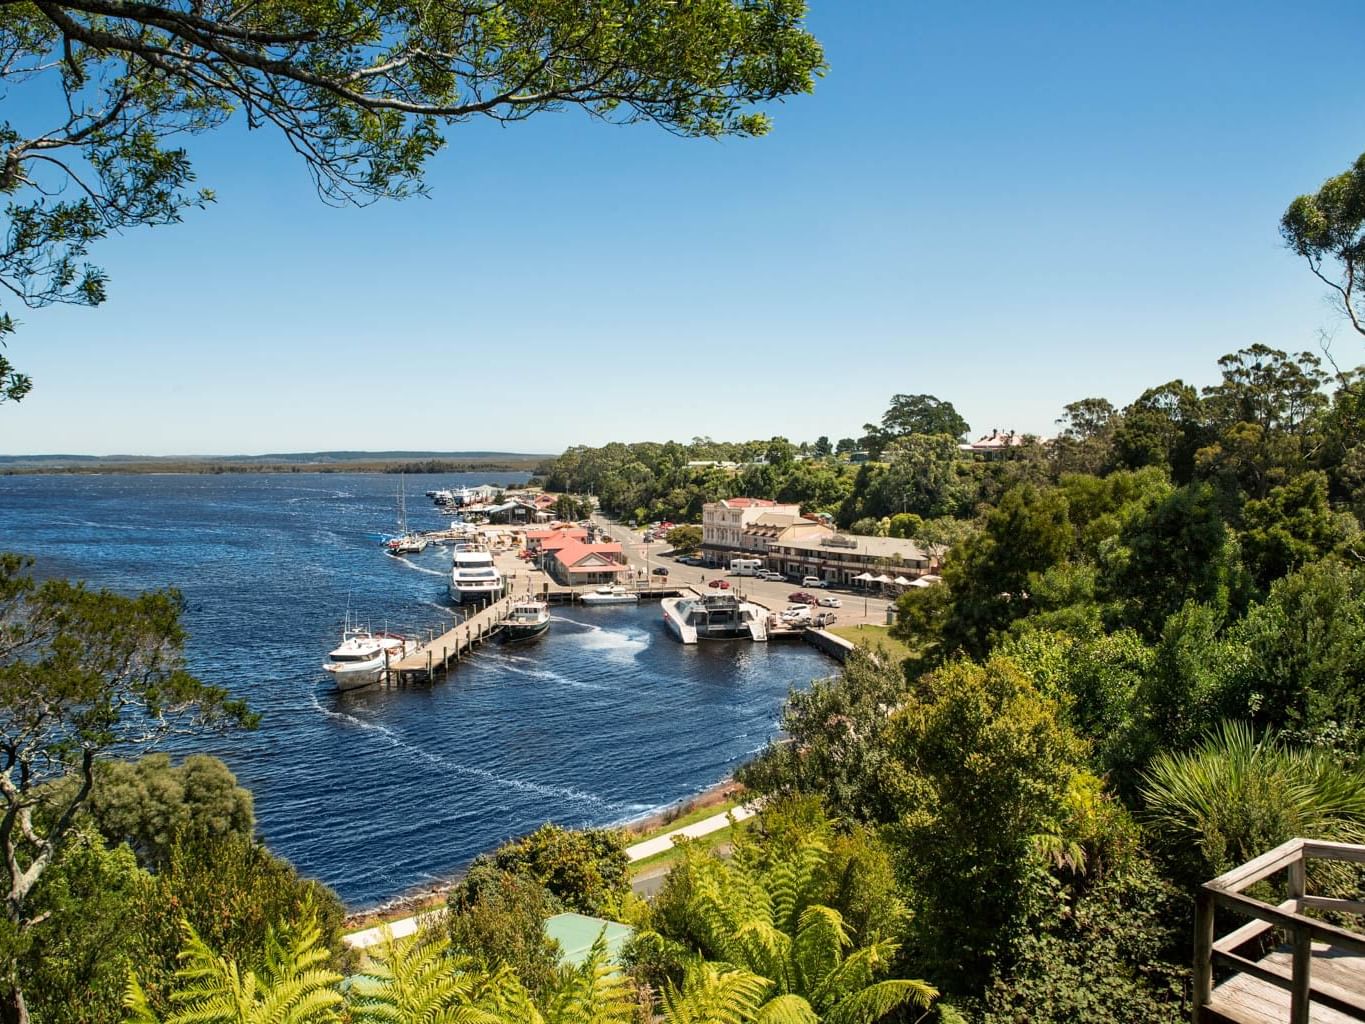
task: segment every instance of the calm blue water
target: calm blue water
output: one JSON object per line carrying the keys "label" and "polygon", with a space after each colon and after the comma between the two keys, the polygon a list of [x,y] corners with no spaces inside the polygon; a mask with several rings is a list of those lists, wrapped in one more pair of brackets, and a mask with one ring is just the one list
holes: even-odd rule
{"label": "calm blue water", "polygon": [[[78,577],[121,591],[176,585],[185,595],[189,661],[195,673],[244,697],[264,717],[259,731],[197,740],[194,748],[222,756],[255,795],[259,828],[271,848],[337,889],[351,906],[365,907],[452,872],[478,853],[549,820],[580,826],[624,822],[694,793],[723,778],[773,735],[787,689],[831,672],[831,664],[805,645],[732,643],[683,647],[664,632],[656,607],[557,610],[550,634],[539,642],[506,648],[490,644],[434,686],[336,693],[319,665],[338,639],[347,607],[374,626],[426,630],[452,621],[444,596],[450,553],[437,547],[403,561],[381,553],[375,536],[394,527],[397,477],[377,473],[201,476],[0,477],[0,548],[34,554],[40,574]],[[445,524],[421,493],[429,488],[520,479],[508,474],[408,478],[410,526],[433,529]]]}

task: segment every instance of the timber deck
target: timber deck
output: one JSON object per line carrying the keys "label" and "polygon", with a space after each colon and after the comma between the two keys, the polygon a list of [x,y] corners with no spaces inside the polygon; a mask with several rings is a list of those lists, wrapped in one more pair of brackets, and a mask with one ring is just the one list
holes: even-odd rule
{"label": "timber deck", "polygon": [[[1365,934],[1333,924],[1313,912],[1327,911],[1352,920],[1365,916],[1365,901],[1310,894],[1307,890],[1307,864],[1311,859],[1365,864],[1365,846],[1296,838],[1202,885],[1196,899],[1193,1024],[1343,1024],[1365,1021]],[[1216,938],[1215,922],[1231,915],[1247,922]],[[1247,894],[1254,885],[1259,895],[1277,890],[1285,898],[1276,904]]]}
{"label": "timber deck", "polygon": [[500,599],[439,636],[433,638],[413,653],[389,663],[388,668],[389,680],[402,682],[430,681],[438,674],[443,673],[470,653],[474,647],[493,636],[510,610],[514,599],[509,597]]}
{"label": "timber deck", "polygon": [[[1291,1020],[1291,994],[1289,988],[1239,972],[1215,987],[1203,1019],[1231,1024],[1283,1024]],[[1338,949],[1324,942],[1313,942],[1312,947],[1311,977],[1313,990],[1365,1005],[1365,957]],[[1258,966],[1292,984],[1293,957],[1291,948],[1285,945],[1258,960]],[[1351,1015],[1312,999],[1309,1006],[1309,1021],[1313,1024],[1358,1024],[1365,1016]]]}

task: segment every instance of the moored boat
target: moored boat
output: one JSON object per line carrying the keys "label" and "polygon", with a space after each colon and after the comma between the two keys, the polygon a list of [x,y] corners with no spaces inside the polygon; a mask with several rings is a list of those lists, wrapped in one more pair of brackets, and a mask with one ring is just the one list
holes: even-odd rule
{"label": "moored boat", "polygon": [[332,675],[339,691],[346,691],[372,684],[382,678],[386,665],[401,658],[415,648],[416,642],[410,638],[388,633],[373,633],[368,630],[347,629],[339,646],[328,654],[328,660],[322,667]]}
{"label": "moored boat", "polygon": [[638,602],[639,598],[637,593],[628,590],[620,585],[605,585],[597,588],[581,597],[580,603],[587,605],[633,604]]}
{"label": "moored boat", "polygon": [[730,593],[686,598],[665,598],[661,603],[663,618],[670,631],[684,644],[696,643],[700,639],[746,639],[756,641],[767,641],[767,612],[762,606],[743,601]]}
{"label": "moored boat", "polygon": [[495,566],[492,553],[480,543],[458,543],[453,550],[449,592],[451,600],[457,603],[465,603],[480,600],[492,600],[503,596],[503,576]]}
{"label": "moored boat", "polygon": [[499,637],[504,642],[511,643],[533,639],[542,635],[548,631],[550,618],[548,606],[545,602],[533,599],[517,600],[502,623]]}

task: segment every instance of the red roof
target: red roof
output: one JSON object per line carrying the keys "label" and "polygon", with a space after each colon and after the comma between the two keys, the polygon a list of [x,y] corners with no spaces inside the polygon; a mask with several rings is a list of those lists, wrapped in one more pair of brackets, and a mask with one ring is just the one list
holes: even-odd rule
{"label": "red roof", "polygon": [[760,507],[771,507],[777,504],[775,500],[764,499],[744,498],[736,498],[726,499],[722,502],[729,507],[737,508]]}
{"label": "red roof", "polygon": [[567,530],[555,531],[552,535],[542,540],[540,546],[542,551],[551,551],[560,550],[573,545],[586,543],[587,531],[582,529]]}
{"label": "red roof", "polygon": [[616,543],[592,544],[577,542],[561,546],[557,546],[555,550],[555,557],[563,566],[570,567],[591,555],[596,554],[610,556],[615,561],[623,561],[624,557],[621,545]]}

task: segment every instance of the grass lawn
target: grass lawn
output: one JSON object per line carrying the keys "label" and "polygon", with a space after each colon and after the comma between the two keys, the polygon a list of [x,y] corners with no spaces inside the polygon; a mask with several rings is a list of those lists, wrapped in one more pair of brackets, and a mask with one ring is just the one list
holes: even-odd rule
{"label": "grass lawn", "polygon": [[639,832],[627,831],[626,845],[633,845],[718,814],[723,814],[743,804],[747,798],[740,796],[713,804],[694,807],[674,818]]}
{"label": "grass lawn", "polygon": [[828,631],[855,644],[866,646],[899,663],[909,657],[912,652],[905,644],[889,635],[888,626],[864,624],[860,625],[831,628]]}
{"label": "grass lawn", "polygon": [[[730,842],[736,833],[746,830],[754,819],[746,820],[696,839],[690,840],[689,845],[695,844],[698,849],[710,850],[722,844]],[[643,869],[656,868],[662,865],[671,866],[682,859],[682,850],[675,846],[667,850],[631,864],[628,871],[632,878]]]}

